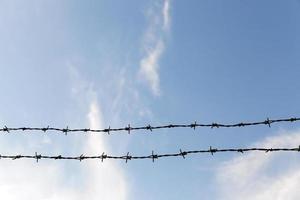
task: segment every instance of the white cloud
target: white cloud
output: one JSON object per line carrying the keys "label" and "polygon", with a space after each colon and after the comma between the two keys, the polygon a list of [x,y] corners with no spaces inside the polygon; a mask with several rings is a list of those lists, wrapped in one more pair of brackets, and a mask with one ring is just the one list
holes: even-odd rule
{"label": "white cloud", "polygon": [[[87,169],[89,176],[87,183],[88,184],[84,199],[98,199],[101,197],[101,199],[111,199],[122,200],[126,199],[127,193],[127,188],[125,178],[121,168],[117,164],[116,162],[112,162],[112,160],[107,160],[102,163],[96,162],[86,162]],[[103,135],[97,134],[89,135],[84,151],[90,155],[98,155],[102,152],[111,153],[107,146],[107,144],[104,140]],[[97,129],[104,128],[103,118],[98,104],[96,99],[93,99],[90,105],[90,110],[88,114],[89,123],[89,127],[93,129]]]}
{"label": "white cloud", "polygon": [[163,14],[163,23],[164,21],[163,26],[164,30],[168,30],[170,25],[170,0],[165,0],[164,3],[162,12]]}
{"label": "white cloud", "polygon": [[[244,155],[240,155],[224,163],[222,163],[218,170],[216,175],[220,190],[219,199],[232,199],[230,200],[240,199],[249,200],[247,199],[265,200],[284,199],[295,200],[300,198],[299,188],[300,186],[300,171],[299,156],[297,152],[289,153],[265,153],[251,152]],[[269,148],[274,147],[298,147],[300,143],[300,132],[294,133],[285,133],[278,136],[269,137],[262,141],[250,146],[256,146]]]}
{"label": "white cloud", "polygon": [[[0,198],[7,200],[32,200],[36,199],[55,200],[59,200],[63,199],[68,200],[94,199],[113,200],[127,200],[128,186],[125,179],[125,175],[118,163],[112,160],[106,160],[102,164],[100,160],[89,160],[80,162],[66,161],[42,160],[37,163],[33,160],[10,160],[0,159]],[[82,100],[78,103],[84,102],[89,104],[86,116],[84,120],[88,122],[89,127],[94,128],[103,128],[104,122],[100,105],[98,104],[96,92],[92,90],[91,84],[79,78],[75,68],[71,68],[73,69],[71,76],[77,80],[73,90],[77,98],[81,96]],[[1,153],[16,154],[20,153],[25,154],[32,154],[36,148],[41,149],[43,145],[48,144],[51,139],[52,135],[48,135],[46,139],[40,140],[18,137],[19,141],[15,145],[7,144],[5,138],[0,140]],[[78,145],[79,149],[69,150],[72,152],[78,152],[74,155],[81,153],[85,155],[101,155],[102,152],[111,153],[109,146],[102,134],[80,137],[84,141]],[[47,150],[43,148],[44,152],[39,153],[52,155],[56,152],[62,153],[58,149],[66,150],[74,145],[67,146],[51,142],[51,151]],[[74,135],[68,137],[68,144],[78,144],[78,138]]]}
{"label": "white cloud", "polygon": [[[17,200],[21,199],[24,200],[45,199],[49,200],[68,199],[73,199],[77,200],[75,189],[71,189],[68,184],[64,183],[63,177],[65,177],[65,170],[63,167],[63,162],[55,161],[41,160],[37,164],[35,160],[25,160],[27,159],[14,160],[0,159],[0,199],[11,200]],[[33,135],[27,136],[15,134],[11,137],[3,137],[0,139],[1,153],[3,155],[8,155],[25,154],[34,155],[34,151],[43,152],[40,150],[45,150],[44,145],[46,146],[51,142],[48,136],[35,136]],[[53,151],[55,152],[57,146],[53,144]]]}
{"label": "white cloud", "polygon": [[[127,198],[128,189],[128,185],[125,180],[125,175],[118,163],[111,160],[104,160],[104,162],[98,161],[86,161],[82,166],[83,173],[88,177],[85,180],[85,190],[82,191],[82,199],[98,199],[100,198],[106,200],[114,199],[123,200]],[[88,124],[87,126],[93,129],[98,129],[105,128],[105,119],[101,108],[101,104],[99,104],[97,92],[93,88],[93,84],[81,78],[80,74],[74,66],[70,64],[68,64],[70,71],[71,78],[73,79],[73,87],[72,89],[75,99],[80,98],[84,100],[78,103],[85,105],[88,104],[88,112],[86,116]],[[108,136],[101,134],[90,134],[84,139],[86,139],[83,145],[83,151],[85,155],[101,155],[103,152],[107,154],[113,153],[109,147],[109,143],[105,140]]]}
{"label": "white cloud", "polygon": [[165,49],[165,42],[166,36],[169,30],[170,24],[170,0],[164,0],[163,5],[158,6],[158,8],[154,6],[149,9],[148,14],[149,24],[145,34],[143,42],[142,47],[145,53],[143,57],[140,62],[140,69],[139,74],[141,79],[145,80],[148,84],[153,94],[157,96],[161,94],[160,88],[159,67],[159,62],[162,55]]}
{"label": "white cloud", "polygon": [[[67,176],[65,175],[66,171],[63,167],[63,162],[40,160],[38,164],[33,160],[9,160],[1,159],[0,170],[0,198],[7,200],[16,200],[23,199],[21,200],[44,199],[50,200],[69,199],[80,200],[80,195],[75,188],[71,188],[69,184],[66,184],[67,181],[62,178]],[[1,141],[2,151],[7,152],[12,152],[10,154],[24,153],[28,152],[32,149],[33,143],[38,147],[43,141],[39,142],[35,140],[27,141],[19,137],[19,142],[13,146],[6,147],[5,140]]]}
{"label": "white cloud", "polygon": [[164,48],[164,44],[161,40],[159,41],[158,41],[155,47],[150,51],[149,52],[147,56],[141,60],[141,69],[140,73],[142,77],[143,76],[150,85],[152,91],[154,95],[159,95],[160,93],[160,89],[159,85],[160,79],[159,81],[158,67],[159,67],[158,63],[159,59],[163,52]]}

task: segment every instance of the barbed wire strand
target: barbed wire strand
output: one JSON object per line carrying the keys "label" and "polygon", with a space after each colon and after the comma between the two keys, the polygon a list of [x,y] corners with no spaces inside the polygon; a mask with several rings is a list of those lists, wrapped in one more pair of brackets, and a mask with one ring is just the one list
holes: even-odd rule
{"label": "barbed wire strand", "polygon": [[4,127],[0,129],[0,132],[4,132],[9,133],[13,131],[41,131],[46,132],[51,131],[55,131],[64,133],[66,135],[71,132],[73,132],[100,133],[100,132],[109,134],[113,132],[115,132],[126,131],[129,135],[131,131],[142,130],[147,130],[152,132],[154,130],[159,129],[182,128],[193,128],[194,130],[198,127],[222,128],[244,127],[249,126],[266,125],[270,127],[271,127],[271,124],[285,122],[293,122],[300,121],[300,118],[296,118],[275,119],[271,119],[267,118],[267,119],[263,121],[253,122],[243,122],[231,124],[223,124],[219,123],[203,124],[197,123],[196,121],[190,124],[172,124],[157,126],[151,126],[150,124],[146,126],[135,127],[131,127],[130,123],[129,125],[123,128],[113,128],[109,127],[104,129],[93,129],[87,128],[71,129],[67,126],[66,128],[59,128],[47,126],[48,127],[10,127],[4,126]]}
{"label": "barbed wire strand", "polygon": [[201,150],[183,151],[180,149],[178,153],[160,154],[156,154],[152,151],[151,155],[139,156],[132,156],[129,152],[125,155],[119,156],[108,155],[103,152],[101,155],[89,156],[82,154],[79,156],[65,156],[59,155],[55,156],[43,155],[37,153],[36,151],[34,155],[0,155],[0,159],[10,159],[14,160],[21,159],[33,159],[37,162],[42,159],[63,160],[79,160],[77,161],[96,159],[103,161],[107,159],[124,160],[126,163],[131,160],[136,160],[149,159],[153,162],[159,158],[168,157],[181,157],[184,159],[190,154],[204,154],[208,153],[212,155],[217,154],[215,153],[234,152],[243,153],[247,152],[256,151],[268,153],[271,152],[300,152],[300,146],[293,148],[232,148],[222,149],[212,148],[210,145],[210,148],[206,150]]}

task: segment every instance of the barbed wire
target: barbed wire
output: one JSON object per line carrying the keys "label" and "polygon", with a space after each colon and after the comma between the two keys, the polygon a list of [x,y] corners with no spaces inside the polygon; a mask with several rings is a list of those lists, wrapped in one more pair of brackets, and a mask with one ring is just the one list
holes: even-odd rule
{"label": "barbed wire", "polygon": [[293,122],[300,121],[300,118],[296,118],[275,119],[271,119],[267,118],[267,119],[263,121],[253,122],[243,122],[231,124],[227,124],[215,123],[205,124],[197,123],[196,121],[190,124],[172,124],[157,126],[151,126],[150,124],[146,126],[135,127],[131,127],[130,123],[129,125],[123,128],[113,128],[109,127],[104,129],[93,129],[87,128],[71,129],[67,126],[66,128],[59,128],[47,126],[48,127],[10,127],[4,126],[4,127],[0,129],[0,132],[5,132],[9,133],[12,131],[41,131],[46,132],[51,131],[55,131],[64,133],[66,135],[70,132],[81,132],[100,133],[100,132],[109,134],[113,132],[115,132],[126,131],[129,135],[131,131],[142,130],[147,130],[152,132],[154,130],[159,129],[182,128],[191,128],[195,130],[198,127],[222,128],[244,127],[249,126],[266,125],[270,127],[272,126],[270,125],[274,123],[289,122]]}
{"label": "barbed wire", "polygon": [[253,151],[258,151],[267,153],[272,152],[300,152],[300,146],[293,148],[232,148],[222,149],[212,148],[210,145],[210,149],[204,150],[182,151],[181,148],[178,153],[160,154],[155,154],[153,150],[150,155],[140,156],[132,156],[129,152],[125,155],[119,156],[108,155],[103,152],[101,155],[91,156],[85,156],[83,153],[79,156],[64,156],[60,155],[56,156],[42,155],[37,153],[36,151],[34,155],[0,155],[0,159],[10,159],[14,160],[21,159],[35,159],[37,163],[40,159],[64,160],[80,160],[78,161],[96,159],[103,161],[107,159],[125,160],[126,163],[131,160],[151,159],[153,163],[157,159],[165,157],[181,157],[185,159],[189,154],[202,154],[209,153],[213,156],[215,153],[234,152],[243,153]]}

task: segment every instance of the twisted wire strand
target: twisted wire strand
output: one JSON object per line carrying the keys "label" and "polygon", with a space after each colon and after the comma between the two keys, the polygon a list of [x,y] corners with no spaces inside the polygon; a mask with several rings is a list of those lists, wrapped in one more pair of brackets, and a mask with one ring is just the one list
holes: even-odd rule
{"label": "twisted wire strand", "polygon": [[157,126],[151,126],[151,125],[136,127],[131,127],[129,123],[128,126],[119,128],[113,128],[109,127],[104,129],[94,129],[86,128],[72,129],[67,126],[66,128],[61,128],[46,126],[48,127],[9,127],[5,126],[0,129],[0,132],[5,132],[9,133],[15,131],[41,131],[45,132],[52,131],[60,132],[66,135],[71,132],[100,133],[105,133],[109,134],[113,132],[119,132],[124,131],[129,134],[133,131],[142,130],[146,130],[151,131],[159,129],[182,128],[193,128],[194,130],[199,127],[222,128],[229,128],[242,127],[251,126],[266,125],[271,127],[271,124],[277,123],[288,122],[295,122],[300,121],[300,118],[294,117],[295,118],[272,119],[267,118],[266,120],[254,122],[244,122],[229,124],[214,123],[206,124],[197,123],[196,121],[190,124],[172,124]]}
{"label": "twisted wire strand", "polygon": [[103,161],[107,159],[124,160],[127,162],[131,160],[137,160],[150,159],[153,163],[157,159],[161,158],[170,157],[181,157],[185,159],[189,154],[205,154],[209,153],[209,154],[213,155],[217,153],[234,152],[242,153],[255,151],[268,153],[271,152],[300,152],[300,146],[293,148],[255,148],[257,147],[249,148],[230,148],[222,149],[212,148],[210,145],[210,149],[182,151],[180,148],[179,152],[162,154],[155,154],[154,151],[149,155],[136,156],[130,155],[129,151],[126,155],[116,156],[112,155],[108,155],[103,152],[101,155],[97,155],[87,156],[82,154],[79,156],[65,156],[59,155],[55,156],[45,155],[38,154],[37,152],[33,155],[20,155],[22,154],[14,155],[0,155],[0,159],[10,159],[14,160],[21,159],[33,159],[37,161],[37,162],[42,159],[55,160],[76,160],[80,161],[85,160],[90,160],[97,159]]}

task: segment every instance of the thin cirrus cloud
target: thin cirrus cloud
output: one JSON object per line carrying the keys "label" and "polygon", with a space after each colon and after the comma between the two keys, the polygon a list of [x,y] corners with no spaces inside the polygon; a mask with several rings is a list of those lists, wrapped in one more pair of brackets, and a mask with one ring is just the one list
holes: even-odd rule
{"label": "thin cirrus cloud", "polygon": [[163,27],[165,31],[168,31],[170,26],[170,0],[165,0],[162,12],[163,16]]}
{"label": "thin cirrus cloud", "polygon": [[165,0],[162,5],[156,4],[149,9],[147,13],[147,17],[149,22],[148,26],[146,30],[142,44],[142,48],[145,53],[140,61],[139,78],[145,81],[151,90],[153,95],[158,96],[161,94],[160,86],[159,69],[159,61],[165,50],[166,40],[170,27],[170,0]]}
{"label": "thin cirrus cloud", "polygon": [[[299,188],[300,186],[300,172],[299,155],[297,152],[293,153],[288,153],[284,152],[280,153],[271,153],[267,154],[263,153],[252,152],[244,155],[240,155],[222,164],[218,169],[216,175],[219,191],[219,199],[223,200],[232,199],[230,200],[240,199],[251,200],[249,199],[263,200],[284,199],[295,200],[300,198]],[[287,132],[278,136],[269,137],[264,140],[251,146],[256,146],[269,148],[274,147],[287,147],[291,148],[299,146],[300,142],[300,132],[298,131],[292,133]]]}

